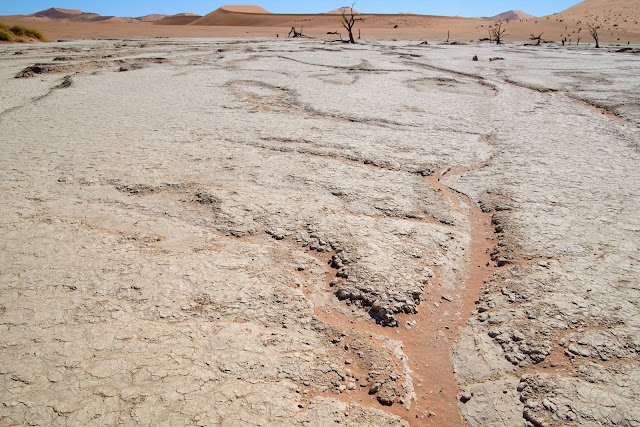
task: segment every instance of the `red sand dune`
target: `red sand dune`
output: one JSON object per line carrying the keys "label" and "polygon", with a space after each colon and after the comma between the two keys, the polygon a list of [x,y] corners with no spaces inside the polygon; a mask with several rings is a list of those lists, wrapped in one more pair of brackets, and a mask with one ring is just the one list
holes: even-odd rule
{"label": "red sand dune", "polygon": [[524,20],[533,18],[535,17],[521,10],[509,10],[511,11],[504,12],[494,16],[486,19],[497,20]]}
{"label": "red sand dune", "polygon": [[152,23],[160,26],[161,25],[179,25],[177,26],[187,25],[201,18],[201,16],[196,14],[190,13],[182,13],[174,15],[165,17]]}
{"label": "red sand dune", "polygon": [[143,22],[155,22],[160,20],[169,16],[170,15],[158,14],[151,14],[147,15],[135,18],[137,20]]}
{"label": "red sand dune", "polygon": [[327,14],[333,14],[342,15],[343,13],[347,14],[351,14],[352,9],[355,14],[359,14],[361,12],[358,12],[354,7],[353,9],[349,6],[344,6],[327,12]]}
{"label": "red sand dune", "polygon": [[259,6],[255,5],[226,5],[219,8],[230,12],[243,13],[266,14],[270,14],[270,12],[263,8]]}
{"label": "red sand dune", "polygon": [[618,30],[622,29],[635,32],[640,31],[640,0],[584,0],[584,1],[558,14],[550,16],[554,19],[570,20],[575,22],[579,21],[583,24],[587,22],[593,23],[599,25],[604,29],[610,31]]}
{"label": "red sand dune", "polygon": [[52,8],[35,13],[29,16],[53,20],[60,20],[76,22],[83,22],[98,21],[102,18],[99,14],[93,13],[88,13],[78,10],[74,10],[58,8]]}
{"label": "red sand dune", "polygon": [[81,15],[86,13],[82,11],[75,9],[52,8],[35,13],[29,16],[41,17],[53,19],[64,19],[68,17],[68,15]]}

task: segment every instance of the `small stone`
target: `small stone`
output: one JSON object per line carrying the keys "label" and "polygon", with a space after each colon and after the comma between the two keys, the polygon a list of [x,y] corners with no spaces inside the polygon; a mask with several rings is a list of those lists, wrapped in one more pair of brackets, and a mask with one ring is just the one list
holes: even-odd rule
{"label": "small stone", "polygon": [[453,298],[451,295],[446,294],[442,296],[442,299],[448,301],[448,302],[452,302]]}
{"label": "small stone", "polygon": [[351,382],[347,384],[347,389],[350,390],[354,390],[356,389],[356,385],[355,382]]}
{"label": "small stone", "polygon": [[499,257],[496,263],[497,268],[498,267],[501,267],[506,265],[508,264],[508,260],[504,257]]}
{"label": "small stone", "polygon": [[466,391],[467,392],[463,392],[460,396],[459,399],[462,403],[466,403],[472,399],[473,395],[473,393]]}
{"label": "small stone", "polygon": [[512,340],[515,342],[519,342],[524,340],[525,338],[523,334],[519,331],[514,331],[511,336]]}
{"label": "small stone", "polygon": [[380,395],[376,397],[379,403],[385,406],[392,406],[394,402],[395,399],[393,397],[385,395]]}

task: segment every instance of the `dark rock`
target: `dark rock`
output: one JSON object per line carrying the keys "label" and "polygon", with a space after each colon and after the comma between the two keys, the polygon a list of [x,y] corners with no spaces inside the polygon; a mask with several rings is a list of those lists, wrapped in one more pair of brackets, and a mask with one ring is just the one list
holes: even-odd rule
{"label": "dark rock", "polygon": [[469,392],[464,392],[460,395],[459,399],[461,401],[459,402],[466,403],[472,399],[473,393]]}
{"label": "dark rock", "polygon": [[392,406],[395,401],[395,398],[391,396],[384,394],[386,395],[378,395],[377,398],[378,402],[383,405],[386,406]]}

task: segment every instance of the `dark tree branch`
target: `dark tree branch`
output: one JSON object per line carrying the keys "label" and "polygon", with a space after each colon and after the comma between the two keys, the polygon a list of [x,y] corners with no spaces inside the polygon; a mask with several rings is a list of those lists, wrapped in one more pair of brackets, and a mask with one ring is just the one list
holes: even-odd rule
{"label": "dark tree branch", "polygon": [[508,34],[506,32],[505,23],[501,20],[497,20],[489,29],[490,34],[497,44],[502,44],[503,37]]}
{"label": "dark tree branch", "polygon": [[599,34],[598,32],[601,27],[602,26],[595,24],[589,23],[587,24],[590,35],[594,38],[596,44],[595,48],[600,48],[599,43]]}
{"label": "dark tree branch", "polygon": [[349,39],[349,43],[356,44],[355,40],[353,36],[353,28],[356,22],[360,21],[364,21],[364,19],[360,17],[357,17],[354,11],[353,7],[355,3],[349,8],[351,13],[347,14],[346,12],[346,8],[343,8],[342,13],[342,20],[341,25],[348,31]]}

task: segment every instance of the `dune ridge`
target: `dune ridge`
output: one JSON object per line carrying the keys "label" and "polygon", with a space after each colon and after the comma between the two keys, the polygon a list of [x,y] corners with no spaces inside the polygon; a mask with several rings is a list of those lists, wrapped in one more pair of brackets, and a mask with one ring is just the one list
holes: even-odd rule
{"label": "dune ridge", "polygon": [[344,13],[350,13],[352,9],[355,14],[360,14],[360,12],[356,10],[356,9],[349,6],[344,6],[327,12],[327,14],[334,14],[341,15]]}
{"label": "dune ridge", "polygon": [[265,9],[260,6],[254,5],[224,5],[219,9],[225,10],[230,12],[241,13],[268,14],[272,13]]}
{"label": "dune ridge", "polygon": [[504,12],[494,16],[485,18],[489,20],[524,20],[534,18],[534,16],[527,13],[521,10],[511,10]]}
{"label": "dune ridge", "polygon": [[165,25],[178,26],[187,25],[201,18],[201,16],[196,14],[190,13],[180,13],[175,15],[167,16],[152,23],[158,25]]}

